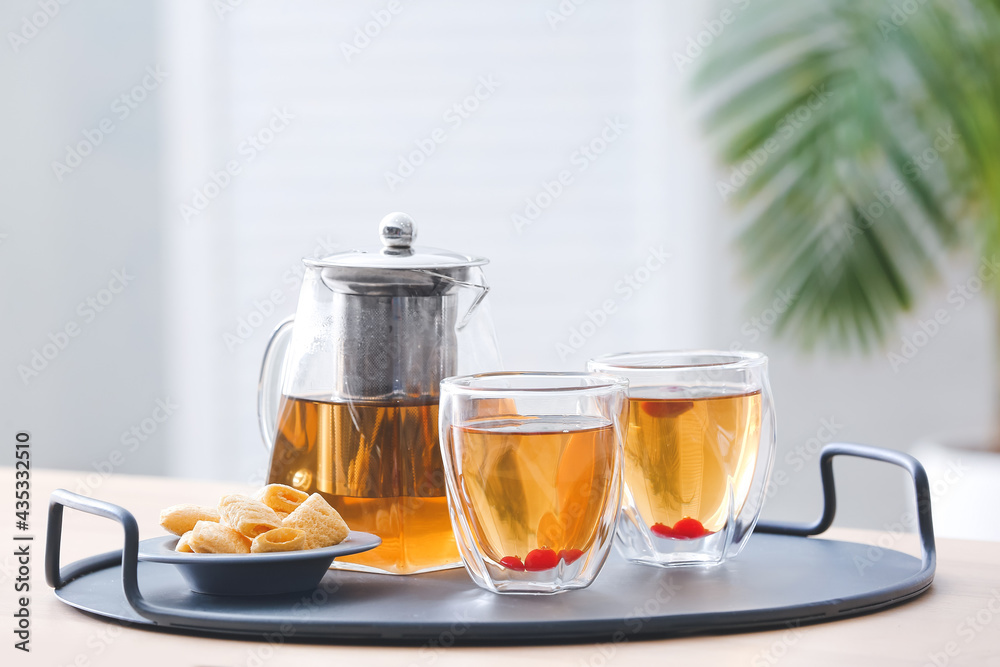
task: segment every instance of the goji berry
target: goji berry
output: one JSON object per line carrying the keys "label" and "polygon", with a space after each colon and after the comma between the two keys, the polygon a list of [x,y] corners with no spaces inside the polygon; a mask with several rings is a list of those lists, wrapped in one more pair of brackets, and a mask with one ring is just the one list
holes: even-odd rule
{"label": "goji berry", "polygon": [[558,558],[564,561],[569,565],[578,559],[583,555],[583,551],[579,549],[563,549],[558,553]]}
{"label": "goji berry", "polygon": [[518,571],[525,571],[525,566],[519,557],[515,556],[507,556],[500,559],[500,564],[508,569]]}
{"label": "goji berry", "polygon": [[703,537],[711,533],[706,530],[701,522],[692,518],[684,517],[675,524],[673,528],[675,536],[679,537],[693,539]]}
{"label": "goji berry", "polygon": [[651,532],[660,537],[680,539],[697,539],[712,534],[711,531],[706,530],[701,522],[696,519],[685,517],[674,524],[672,528],[661,523],[656,523],[651,526]]}
{"label": "goji berry", "polygon": [[554,550],[547,548],[534,549],[529,552],[524,560],[524,568],[528,571],[541,571],[550,569],[556,567],[559,561],[559,557]]}
{"label": "goji berry", "polygon": [[650,416],[657,418],[677,417],[691,409],[694,405],[693,401],[685,400],[662,399],[656,400],[641,401],[640,405],[641,409]]}
{"label": "goji berry", "polygon": [[661,523],[656,523],[651,526],[651,531],[656,535],[660,537],[674,537],[674,533],[671,527]]}

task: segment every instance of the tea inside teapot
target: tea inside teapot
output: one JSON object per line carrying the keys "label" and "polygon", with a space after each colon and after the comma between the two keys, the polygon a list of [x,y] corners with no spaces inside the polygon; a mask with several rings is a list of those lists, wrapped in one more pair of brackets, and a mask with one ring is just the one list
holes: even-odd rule
{"label": "tea inside teapot", "polygon": [[[461,565],[448,512],[438,435],[439,381],[456,373],[498,369],[499,356],[485,298],[489,290],[480,268],[488,260],[437,249],[412,247],[416,231],[410,217],[397,213],[385,217],[379,227],[383,248],[339,253],[325,258],[305,260],[306,269],[295,318],[279,326],[265,355],[261,378],[260,413],[264,440],[273,445],[268,480],[322,495],[337,509],[352,528],[380,535],[383,544],[374,550],[335,561],[342,567],[405,574]],[[284,359],[279,393],[271,376],[278,357]]]}

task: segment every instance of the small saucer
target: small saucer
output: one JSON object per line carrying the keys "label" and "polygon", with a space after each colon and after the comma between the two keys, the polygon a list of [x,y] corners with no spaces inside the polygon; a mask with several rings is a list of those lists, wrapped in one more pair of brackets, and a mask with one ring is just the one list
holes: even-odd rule
{"label": "small saucer", "polygon": [[334,546],[308,550],[245,554],[214,554],[180,553],[174,550],[179,537],[171,535],[143,540],[139,543],[138,560],[143,561],[173,564],[193,591],[211,595],[238,596],[273,595],[312,590],[317,586],[335,558],[371,550],[381,544],[381,538],[370,533],[351,531],[345,540]]}

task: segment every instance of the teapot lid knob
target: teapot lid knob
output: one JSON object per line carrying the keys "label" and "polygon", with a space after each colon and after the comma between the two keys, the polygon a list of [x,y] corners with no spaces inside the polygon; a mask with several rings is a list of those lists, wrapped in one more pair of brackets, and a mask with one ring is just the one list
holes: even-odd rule
{"label": "teapot lid knob", "polygon": [[386,215],[381,221],[379,227],[379,233],[382,244],[388,248],[401,249],[410,247],[416,235],[416,226],[411,217],[404,213],[396,212]]}

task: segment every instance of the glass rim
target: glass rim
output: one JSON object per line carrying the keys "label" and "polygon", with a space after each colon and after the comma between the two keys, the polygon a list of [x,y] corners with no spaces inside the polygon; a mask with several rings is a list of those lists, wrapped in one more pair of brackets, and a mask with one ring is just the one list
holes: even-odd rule
{"label": "glass rim", "polygon": [[[601,366],[600,372],[607,372],[615,370],[632,371],[674,371],[714,369],[735,370],[754,367],[767,362],[767,356],[761,352],[740,350],[730,350],[694,349],[692,350],[659,350],[612,353],[589,359],[588,365]],[[669,357],[685,358],[696,357],[714,358],[719,360],[705,363],[669,363]],[[627,363],[633,359],[642,357],[659,357],[665,361],[658,363]]]}
{"label": "glass rim", "polygon": [[[440,382],[442,391],[449,390],[490,393],[558,393],[583,392],[621,388],[627,390],[629,383],[627,378],[603,372],[581,371],[494,371],[489,372],[447,377]],[[588,385],[584,384],[534,387],[530,386],[514,386],[504,387],[475,385],[477,381],[500,377],[577,378],[592,378],[601,379],[601,383]]]}

